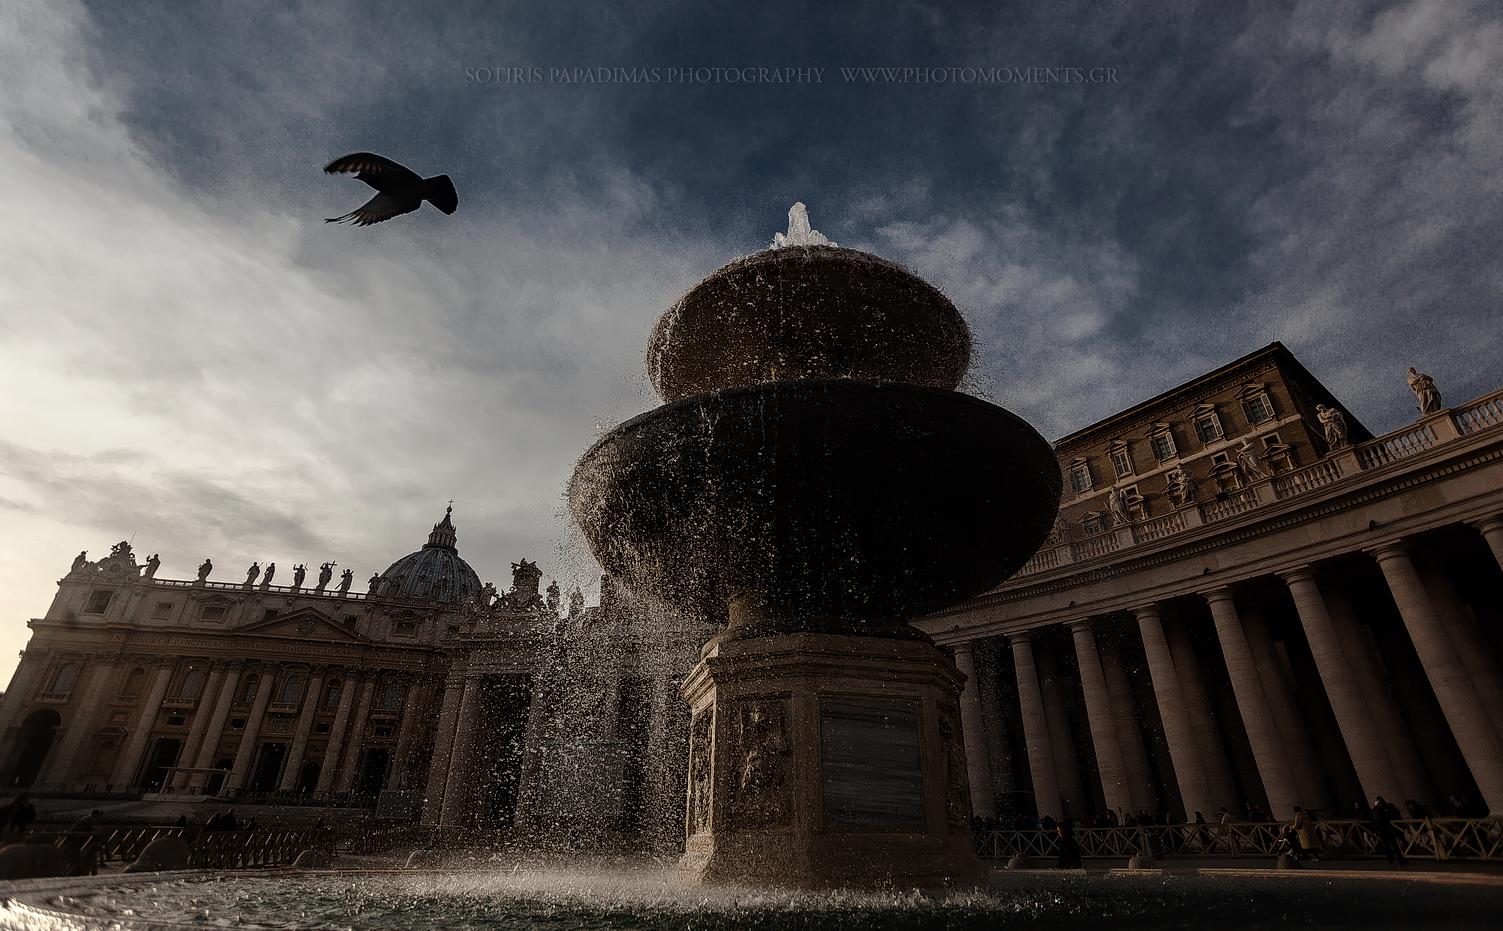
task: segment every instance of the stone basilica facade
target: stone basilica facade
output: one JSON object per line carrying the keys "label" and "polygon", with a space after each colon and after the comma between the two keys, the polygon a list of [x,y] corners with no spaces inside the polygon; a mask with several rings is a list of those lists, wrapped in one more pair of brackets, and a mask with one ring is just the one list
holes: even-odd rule
{"label": "stone basilica facade", "polygon": [[96,562],[79,553],[45,616],[30,622],[32,637],[0,706],[0,783],[7,791],[155,793],[390,803],[395,813],[450,826],[551,830],[559,823],[588,824],[638,842],[671,843],[677,817],[653,818],[666,802],[652,793],[681,791],[683,762],[667,749],[675,728],[687,730],[687,714],[675,692],[708,634],[638,606],[604,580],[600,605],[587,608],[578,592],[563,606],[556,585],[539,592],[540,571],[527,560],[513,565],[513,587],[501,594],[459,556],[451,515],[445,514],[421,549],[398,560],[356,592],[348,569],[332,588],[334,563],[325,564],[311,586],[304,565],[294,568],[290,585],[274,585],[276,567],[253,566],[242,583],[208,581],[213,568],[207,560],[192,581],[158,578],[156,556],[141,562],[126,542]]}
{"label": "stone basilica facade", "polygon": [[[1395,381],[1394,404],[1419,405],[1414,424],[1376,438],[1277,342],[1057,442],[1066,495],[1053,536],[1019,575],[992,592],[915,623],[953,652],[968,681],[960,703],[973,811],[982,816],[1161,812],[1179,819],[1257,805],[1284,819],[1294,804],[1335,815],[1377,795],[1447,811],[1452,795],[1503,812],[1503,392],[1448,407],[1424,374]],[[274,567],[253,567],[243,582],[212,582],[207,561],[193,580],[163,579],[124,542],[97,562],[80,553],[34,633],[0,706],[0,786],[53,792],[122,791],[391,802],[429,825],[557,834],[561,825],[588,826],[661,851],[682,851],[689,717],[680,687],[718,625],[645,607],[603,580],[598,607],[542,590],[536,566],[520,561],[505,594],[485,583],[458,554],[455,529],[447,513],[423,546],[355,590],[351,574],[323,565],[311,587],[301,565],[279,586]]]}

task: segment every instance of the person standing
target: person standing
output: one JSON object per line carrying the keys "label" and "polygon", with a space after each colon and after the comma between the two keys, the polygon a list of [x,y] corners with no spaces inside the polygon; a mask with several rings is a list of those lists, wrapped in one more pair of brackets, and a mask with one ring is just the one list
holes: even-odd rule
{"label": "person standing", "polygon": [[1396,806],[1379,796],[1375,800],[1371,810],[1371,818],[1374,830],[1377,837],[1378,849],[1385,854],[1389,863],[1407,864],[1408,860],[1404,857],[1400,844],[1402,838],[1398,827],[1392,822],[1401,816]]}
{"label": "person standing", "polygon": [[1317,860],[1321,859],[1322,846],[1311,816],[1299,806],[1293,806],[1294,816],[1292,827],[1298,841],[1299,849],[1310,858]]}

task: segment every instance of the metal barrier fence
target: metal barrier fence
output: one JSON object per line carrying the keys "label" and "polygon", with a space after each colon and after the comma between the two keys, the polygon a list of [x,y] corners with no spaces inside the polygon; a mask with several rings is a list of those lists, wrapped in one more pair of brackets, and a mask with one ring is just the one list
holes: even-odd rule
{"label": "metal barrier fence", "polygon": [[[1240,822],[1227,825],[1212,824],[1130,827],[1076,828],[1074,834],[1084,858],[1126,858],[1141,853],[1157,857],[1276,857],[1284,848],[1283,836],[1288,824]],[[1432,818],[1392,822],[1399,833],[1399,848],[1406,858],[1444,860],[1503,860],[1503,819]],[[1006,860],[1014,856],[1056,857],[1056,834],[1039,830],[998,830],[975,834],[977,853],[984,859]],[[1359,856],[1382,856],[1378,836],[1370,821],[1324,820],[1313,824],[1326,855]]]}
{"label": "metal barrier fence", "polygon": [[94,864],[113,860],[128,863],[136,860],[149,843],[162,837],[181,837],[190,844],[188,868],[229,869],[265,867],[291,864],[303,850],[316,849],[333,856],[336,832],[326,829],[260,829],[252,831],[209,832],[200,827],[145,827],[102,828],[91,837],[65,832],[32,832],[24,838],[33,842],[39,835],[48,837],[55,846],[62,847],[70,841],[82,841],[81,850]]}

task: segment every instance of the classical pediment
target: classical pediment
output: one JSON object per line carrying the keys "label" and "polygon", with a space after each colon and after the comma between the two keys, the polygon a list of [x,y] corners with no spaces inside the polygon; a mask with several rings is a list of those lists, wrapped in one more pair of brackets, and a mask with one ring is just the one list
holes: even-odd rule
{"label": "classical pediment", "polygon": [[312,608],[304,608],[284,615],[236,628],[235,634],[291,639],[346,643],[368,643],[368,639],[350,627]]}

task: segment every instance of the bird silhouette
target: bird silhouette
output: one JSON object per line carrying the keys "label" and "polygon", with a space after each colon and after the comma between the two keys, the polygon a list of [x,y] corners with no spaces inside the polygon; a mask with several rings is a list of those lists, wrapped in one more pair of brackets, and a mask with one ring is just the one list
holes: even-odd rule
{"label": "bird silhouette", "polygon": [[362,152],[344,156],[333,161],[323,169],[330,174],[356,172],[356,178],[374,188],[379,193],[360,208],[344,216],[325,219],[329,223],[349,221],[354,225],[365,227],[418,209],[425,199],[444,213],[452,215],[457,208],[457,193],[447,174],[425,179],[409,169],[389,159],[375,154]]}

